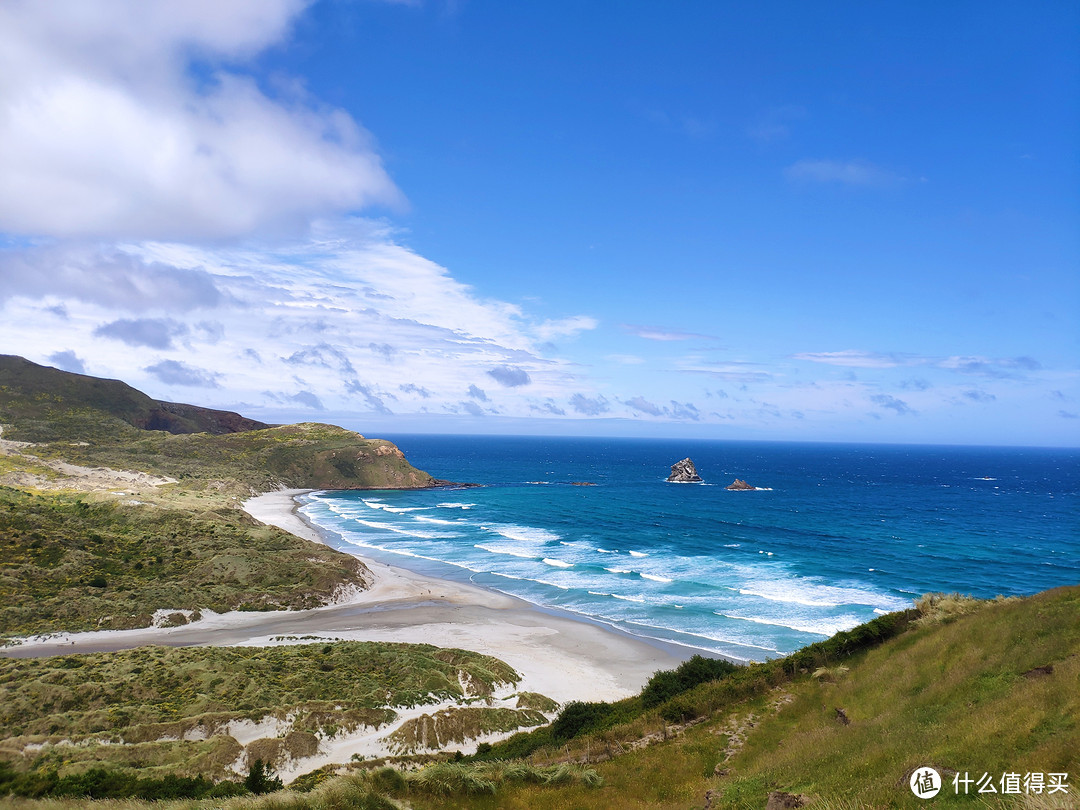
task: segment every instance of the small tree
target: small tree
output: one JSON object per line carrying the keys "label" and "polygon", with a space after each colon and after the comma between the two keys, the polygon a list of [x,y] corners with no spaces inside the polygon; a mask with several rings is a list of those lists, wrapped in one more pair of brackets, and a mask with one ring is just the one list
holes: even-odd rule
{"label": "small tree", "polygon": [[276,776],[272,767],[257,758],[254,763],[250,766],[249,771],[244,783],[245,787],[254,794],[264,794],[283,789],[282,780]]}

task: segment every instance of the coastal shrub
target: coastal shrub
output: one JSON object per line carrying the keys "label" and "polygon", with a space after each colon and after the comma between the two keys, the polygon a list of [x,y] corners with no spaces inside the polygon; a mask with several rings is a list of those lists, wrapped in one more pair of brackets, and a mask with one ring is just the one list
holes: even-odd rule
{"label": "coastal shrub", "polygon": [[256,759],[254,763],[250,766],[248,774],[244,782],[245,787],[253,794],[259,795],[276,791],[284,788],[281,779],[277,777],[272,768],[261,759]]}
{"label": "coastal shrub", "polygon": [[519,732],[502,741],[490,744],[482,751],[480,745],[473,760],[524,759],[541,748],[554,744],[550,724],[530,732]]}
{"label": "coastal shrub", "polygon": [[551,729],[552,736],[556,742],[567,741],[583,733],[601,728],[614,714],[614,705],[606,702],[584,702],[576,701],[570,703],[565,707],[552,724]]}
{"label": "coastal shrub", "polygon": [[152,801],[182,799],[223,798],[248,794],[248,789],[240,783],[227,781],[215,783],[203,777],[187,777],[168,774],[160,778],[140,778],[132,772],[113,771],[103,768],[92,768],[82,773],[60,777],[56,770],[38,771],[19,773],[8,762],[0,761],[0,794],[36,799],[53,798],[127,799],[131,798]]}
{"label": "coastal shrub", "polygon": [[721,678],[737,670],[739,666],[723,659],[712,659],[696,655],[673,670],[656,672],[647,683],[641,693],[641,703],[646,708],[652,708],[700,684]]}
{"label": "coastal shrub", "polygon": [[801,669],[813,670],[823,666],[829,666],[832,661],[850,656],[857,652],[876,646],[906,631],[920,615],[919,609],[911,609],[890,613],[846,631],[842,631],[823,641],[809,645],[778,661],[786,664],[786,669],[794,673]]}

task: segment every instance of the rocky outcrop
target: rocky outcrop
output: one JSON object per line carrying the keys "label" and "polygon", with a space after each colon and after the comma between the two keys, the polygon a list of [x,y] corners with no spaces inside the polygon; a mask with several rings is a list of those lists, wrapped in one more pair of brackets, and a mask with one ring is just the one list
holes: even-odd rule
{"label": "rocky outcrop", "polygon": [[736,478],[733,483],[726,487],[727,490],[738,491],[752,491],[757,488],[749,484],[744,480]]}
{"label": "rocky outcrop", "polygon": [[679,483],[701,483],[703,480],[698,474],[696,469],[691,459],[688,457],[671,466],[671,473],[667,480],[668,482]]}

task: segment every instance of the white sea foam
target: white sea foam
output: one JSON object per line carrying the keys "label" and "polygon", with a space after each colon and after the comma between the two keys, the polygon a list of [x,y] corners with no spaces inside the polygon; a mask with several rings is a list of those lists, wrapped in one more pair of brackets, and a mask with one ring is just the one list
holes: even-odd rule
{"label": "white sea foam", "polygon": [[439,508],[448,508],[469,509],[473,508],[475,504],[468,503],[447,502],[435,505]]}
{"label": "white sea foam", "polygon": [[493,575],[498,576],[509,579],[520,581],[533,581],[527,578],[516,576],[502,572],[490,571],[489,573]]}
{"label": "white sea foam", "polygon": [[530,551],[514,547],[499,546],[495,546],[484,544],[474,544],[473,547],[490,553],[507,555],[525,559],[536,559],[536,554]]}
{"label": "white sea foam", "polygon": [[611,573],[616,574],[630,574],[635,573],[628,569],[609,568],[605,567],[604,571],[605,570]]}
{"label": "white sea foam", "polygon": [[544,563],[555,567],[564,568],[570,568],[574,566],[574,564],[551,558],[543,558]]}
{"label": "white sea foam", "polygon": [[813,599],[784,593],[764,593],[761,589],[757,590],[746,588],[740,588],[739,593],[750,596],[756,596],[771,601],[784,602],[804,605],[814,607],[837,607],[840,603]]}
{"label": "white sea foam", "polygon": [[653,581],[665,583],[669,583],[673,581],[672,579],[665,577],[641,572],[640,575],[642,577]]}
{"label": "white sea foam", "polygon": [[729,644],[737,646],[764,650],[768,652],[779,653],[777,649],[719,636],[710,635],[692,630],[685,630],[669,628],[638,621],[627,620],[625,624],[629,624],[652,629],[679,633],[679,634],[691,636],[725,644]]}
{"label": "white sea foam", "polygon": [[620,553],[616,550],[610,550],[602,548],[596,548],[595,550],[600,553],[607,553],[609,554]]}
{"label": "white sea foam", "polygon": [[529,581],[545,585],[556,588],[560,590],[567,591],[571,589],[567,586],[546,580],[540,579],[526,579]]}
{"label": "white sea foam", "polygon": [[460,525],[458,521],[447,520],[418,515],[413,517],[414,520],[422,522],[443,525]]}
{"label": "white sea foam", "polygon": [[898,608],[905,607],[906,603],[898,598],[853,587],[826,585],[803,579],[786,578],[788,579],[746,582],[738,591],[744,595],[755,596],[771,601],[800,604],[811,607],[837,607],[843,605],[860,605],[869,607]]}
{"label": "white sea foam", "polygon": [[758,617],[735,615],[737,614],[714,611],[716,615],[732,619],[750,622],[763,625],[782,627],[806,633],[829,637],[844,630],[850,629],[860,622],[856,619],[852,619],[842,622],[832,621],[810,622],[806,623],[798,622],[771,620]]}
{"label": "white sea foam", "polygon": [[645,603],[646,599],[644,597],[636,596],[630,596],[615,594],[610,594],[613,598],[625,601],[630,601],[638,603]]}
{"label": "white sea foam", "polygon": [[385,505],[380,508],[392,513],[404,513],[429,509],[431,507],[397,507]]}
{"label": "white sea foam", "polygon": [[641,557],[649,556],[648,553],[630,550],[629,552],[630,556]]}
{"label": "white sea foam", "polygon": [[373,528],[422,539],[439,539],[450,538],[458,536],[456,533],[440,532],[426,532],[408,528],[403,528],[395,525],[374,521],[364,520],[357,518],[354,522]]}
{"label": "white sea foam", "polygon": [[561,539],[560,535],[545,529],[513,524],[492,524],[483,526],[481,528],[513,540],[542,543],[557,541]]}

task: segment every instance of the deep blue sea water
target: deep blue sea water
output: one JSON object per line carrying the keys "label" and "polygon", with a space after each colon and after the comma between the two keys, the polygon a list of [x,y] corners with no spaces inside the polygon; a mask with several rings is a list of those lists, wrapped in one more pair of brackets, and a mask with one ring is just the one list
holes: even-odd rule
{"label": "deep blue sea water", "polygon": [[[430,436],[391,436],[414,465],[442,479],[483,484],[479,488],[407,492],[321,492],[308,496],[303,512],[311,521],[337,534],[340,549],[440,576],[467,580],[546,606],[579,613],[635,634],[756,661],[788,652],[889,611],[911,606],[913,598],[928,591],[960,592],[982,597],[1031,594],[1054,586],[1080,584],[1080,450],[842,445],[622,439]],[[666,484],[671,463],[690,455],[706,484]],[[762,489],[736,493],[724,489],[737,476]]]}

